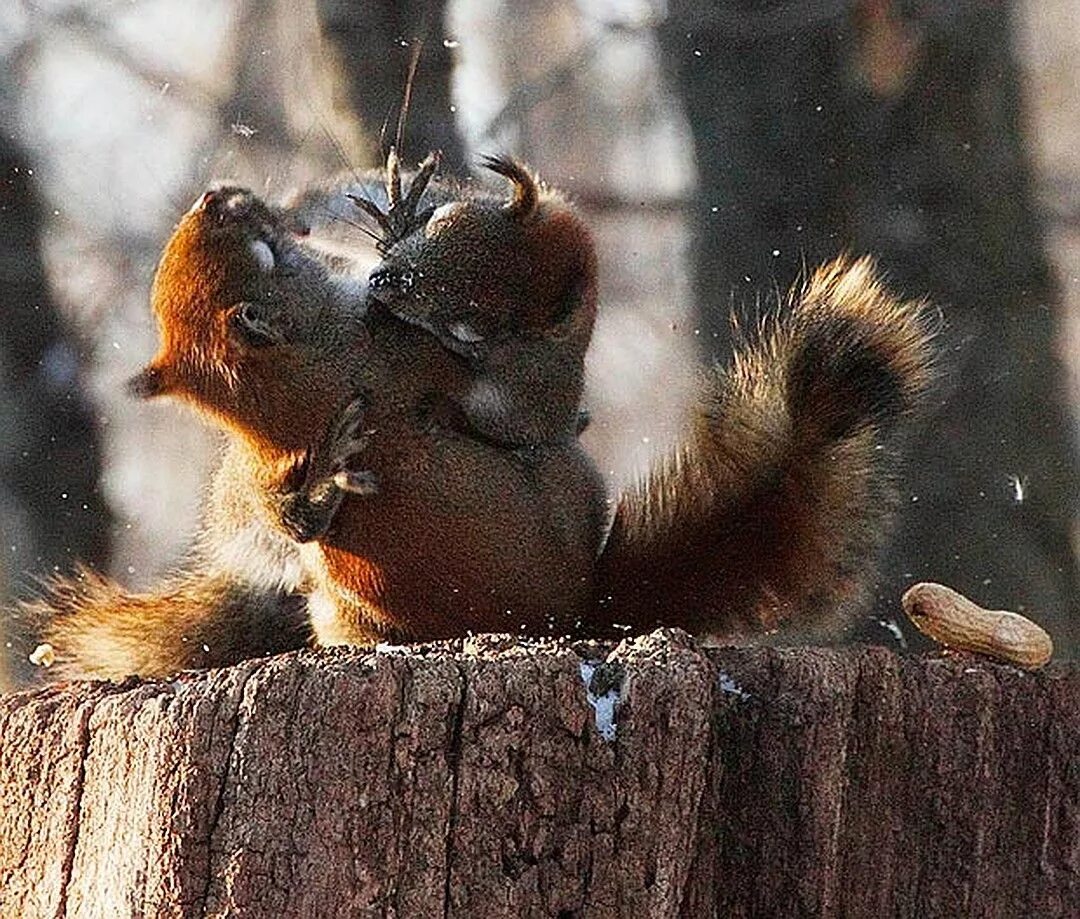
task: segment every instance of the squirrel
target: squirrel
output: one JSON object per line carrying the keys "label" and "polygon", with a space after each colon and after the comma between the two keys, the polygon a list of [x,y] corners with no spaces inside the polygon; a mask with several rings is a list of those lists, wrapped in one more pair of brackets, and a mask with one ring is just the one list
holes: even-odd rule
{"label": "squirrel", "polygon": [[[191,645],[228,627],[237,610],[222,594],[252,596],[278,643],[300,645],[292,616],[296,593],[306,602],[306,621],[318,645],[438,638],[478,631],[569,631],[593,604],[595,560],[607,515],[603,482],[575,439],[545,445],[539,458],[496,447],[440,424],[433,397],[467,388],[470,368],[428,333],[357,297],[349,267],[307,246],[289,218],[242,189],[224,187],[205,194],[180,222],[159,263],[151,297],[161,330],[159,355],[130,382],[133,393],[144,398],[171,395],[197,407],[227,432],[229,447],[215,481],[208,521],[190,570],[168,583],[162,595],[130,595],[100,578],[58,583],[35,610],[68,675],[165,675],[199,658]],[[274,626],[275,603],[287,607],[291,621],[284,631]],[[360,451],[366,468],[358,473],[342,465]],[[146,632],[155,634],[149,649],[138,646]],[[233,636],[219,641],[235,657]],[[245,564],[263,572],[257,579],[244,573]]]}
{"label": "squirrel", "polygon": [[[152,297],[163,335],[160,355],[136,378],[135,391],[144,396],[171,394],[200,407],[229,432],[220,523],[202,542],[216,544],[229,532],[273,547],[263,577],[222,565],[185,576],[204,604],[206,623],[180,627],[168,604],[130,603],[118,592],[109,608],[67,583],[41,603],[47,638],[84,673],[162,675],[189,664],[190,635],[233,630],[221,642],[237,659],[263,650],[243,647],[244,614],[221,599],[221,580],[264,591],[257,605],[276,644],[297,643],[295,596],[307,597],[307,618],[318,644],[443,638],[480,630],[614,634],[666,625],[737,640],[772,633],[834,635],[860,610],[895,498],[893,482],[904,418],[923,401],[933,378],[933,337],[922,302],[902,302],[886,292],[869,259],[840,259],[819,270],[757,337],[742,344],[729,368],[707,372],[686,441],[641,484],[620,497],[606,538],[596,473],[573,442],[548,444],[540,469],[518,454],[444,425],[429,413],[432,395],[469,391],[476,366],[430,317],[403,323],[370,289],[358,310],[355,277],[311,253],[281,215],[245,191],[226,189],[207,194],[181,222],[160,263]],[[529,310],[528,296],[499,260],[449,242],[462,225],[451,220],[430,236],[410,225],[390,227],[416,263],[432,239],[452,258],[422,262],[434,293],[456,290],[461,253],[470,254],[462,288],[484,276],[514,292],[504,303]],[[124,667],[98,668],[91,659],[120,632],[126,642],[154,645],[155,661],[129,655]],[[582,303],[595,302],[595,255],[580,252]],[[455,194],[443,186],[422,225],[426,227]],[[572,245],[592,250],[588,234],[576,234]],[[277,603],[293,614],[279,626]],[[359,456],[366,472],[347,468]]]}
{"label": "squirrel", "polygon": [[370,295],[396,317],[431,333],[442,345],[465,360],[471,371],[466,390],[449,394],[460,414],[459,423],[474,435],[508,447],[530,447],[577,437],[589,420],[581,408],[585,359],[596,316],[596,253],[588,227],[559,192],[544,185],[524,166],[510,157],[483,157],[482,166],[510,182],[510,198],[476,185],[469,188],[441,178],[432,181],[439,164],[439,153],[431,152],[420,164],[407,191],[403,190],[400,163],[392,146],[387,157],[384,183],[361,182],[346,190],[333,186],[320,193],[311,189],[292,207],[292,213],[304,212],[307,222],[341,215],[341,199],[346,198],[374,220],[382,234],[377,243],[383,260],[369,274]]}

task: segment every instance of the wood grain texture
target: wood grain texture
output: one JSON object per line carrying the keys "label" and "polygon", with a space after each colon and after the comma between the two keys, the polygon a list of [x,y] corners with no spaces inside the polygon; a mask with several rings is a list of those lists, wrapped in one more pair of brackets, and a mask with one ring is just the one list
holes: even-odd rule
{"label": "wood grain texture", "polygon": [[[75,684],[0,698],[0,917],[650,916],[1074,916],[1080,903],[1080,669],[1055,664],[1034,675],[1005,666],[941,659],[902,659],[880,648],[704,651],[680,632],[656,634],[615,646],[520,643],[505,637],[373,652],[339,649],[248,662],[229,670],[190,674],[172,683]],[[606,740],[603,705],[593,706],[582,675],[582,661],[597,663],[591,700],[617,694],[613,739]]]}

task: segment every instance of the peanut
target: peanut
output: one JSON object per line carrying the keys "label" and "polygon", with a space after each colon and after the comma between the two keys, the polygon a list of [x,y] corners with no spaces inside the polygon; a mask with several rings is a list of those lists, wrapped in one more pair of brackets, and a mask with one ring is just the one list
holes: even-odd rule
{"label": "peanut", "polygon": [[909,618],[923,634],[950,648],[983,654],[1028,669],[1038,669],[1048,662],[1053,652],[1052,640],[1045,630],[1022,615],[1007,611],[987,610],[950,588],[936,583],[919,583],[910,588],[902,597],[902,605]]}

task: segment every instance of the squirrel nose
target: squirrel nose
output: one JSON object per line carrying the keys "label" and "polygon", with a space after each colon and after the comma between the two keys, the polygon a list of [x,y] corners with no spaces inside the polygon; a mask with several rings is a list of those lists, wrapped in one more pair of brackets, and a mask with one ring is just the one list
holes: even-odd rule
{"label": "squirrel nose", "polygon": [[381,265],[372,270],[368,280],[369,288],[377,299],[382,295],[389,296],[400,293],[404,293],[411,289],[414,281],[413,272],[385,265]]}

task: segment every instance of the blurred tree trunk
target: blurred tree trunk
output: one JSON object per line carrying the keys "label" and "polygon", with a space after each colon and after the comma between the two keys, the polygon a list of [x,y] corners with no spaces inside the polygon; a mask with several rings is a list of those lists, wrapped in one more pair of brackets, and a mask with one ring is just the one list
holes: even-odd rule
{"label": "blurred tree trunk", "polygon": [[844,250],[876,255],[896,288],[910,296],[928,295],[945,315],[942,404],[916,446],[903,492],[906,505],[881,584],[890,608],[905,583],[925,578],[946,582],[988,605],[1027,610],[1051,630],[1062,649],[1080,650],[1080,579],[1070,533],[1076,519],[1080,479],[1057,351],[1060,300],[1048,266],[1022,137],[1017,67],[1013,51],[1009,2],[889,2],[750,3],[745,0],[673,0],[661,40],[666,66],[689,115],[702,184],[694,212],[696,288],[703,338],[717,355],[728,352],[731,298],[791,285],[800,271]]}
{"label": "blurred tree trunk", "polygon": [[360,3],[349,0],[316,0],[325,39],[335,49],[348,86],[351,104],[372,137],[383,131],[382,148],[385,152],[395,141],[398,115],[405,93],[408,72],[416,40],[423,41],[405,129],[404,150],[399,151],[406,162],[416,162],[432,150],[442,150],[446,170],[457,173],[465,172],[464,150],[451,109],[450,80],[454,54],[445,42],[444,20],[445,0],[376,0]]}
{"label": "blurred tree trunk", "polygon": [[[77,560],[102,568],[108,562],[112,516],[97,488],[100,471],[99,435],[82,373],[80,347],[67,330],[50,298],[40,251],[40,204],[34,188],[33,169],[6,131],[0,137],[0,222],[4,244],[0,253],[0,410],[4,425],[0,463],[0,518],[3,535],[2,556],[3,593],[6,601],[28,586],[13,579],[24,571],[69,571]],[[30,650],[17,622],[7,616],[3,630],[20,660]]]}

